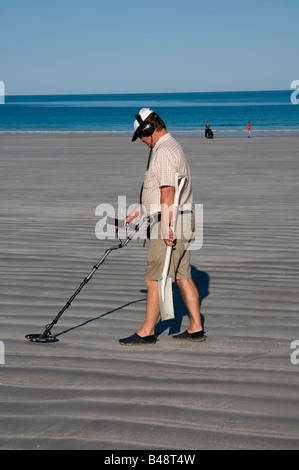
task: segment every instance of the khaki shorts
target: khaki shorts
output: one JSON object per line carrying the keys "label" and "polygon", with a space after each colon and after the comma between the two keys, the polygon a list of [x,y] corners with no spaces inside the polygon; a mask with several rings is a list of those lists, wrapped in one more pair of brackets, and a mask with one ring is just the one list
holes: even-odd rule
{"label": "khaki shorts", "polygon": [[[190,255],[190,250],[186,249],[189,241],[195,229],[195,225],[194,214],[190,213],[178,215],[177,230],[177,240],[172,252],[171,262],[168,276],[174,280],[187,279],[191,278]],[[147,264],[145,276],[145,280],[159,280],[162,276],[167,246],[163,238],[161,240],[161,221],[155,223],[154,229],[152,227],[147,256]]]}

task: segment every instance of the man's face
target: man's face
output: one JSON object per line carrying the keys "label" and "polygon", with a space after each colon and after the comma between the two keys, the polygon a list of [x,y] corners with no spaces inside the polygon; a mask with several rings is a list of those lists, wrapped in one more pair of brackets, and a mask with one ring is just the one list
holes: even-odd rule
{"label": "man's face", "polygon": [[147,137],[141,136],[140,139],[141,142],[146,144],[150,149],[152,145],[152,138],[151,136]]}

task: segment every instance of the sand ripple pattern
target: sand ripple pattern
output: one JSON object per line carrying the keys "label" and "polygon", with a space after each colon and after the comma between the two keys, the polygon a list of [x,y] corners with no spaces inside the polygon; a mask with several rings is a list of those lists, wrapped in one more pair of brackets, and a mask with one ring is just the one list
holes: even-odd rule
{"label": "sand ripple pattern", "polygon": [[298,204],[299,192],[298,138],[219,138],[211,142],[191,137],[180,139],[192,169],[195,201],[204,205],[204,246],[199,252],[192,252],[192,272],[201,295],[207,342],[199,344],[181,344],[173,341],[170,336],[188,326],[187,313],[175,288],[176,318],[172,323],[158,323],[158,344],[137,350],[119,346],[118,339],[137,331],[144,315],[146,290],[144,279],[146,252],[139,240],[110,255],[55,328],[59,341],[54,344],[31,344],[24,339],[25,334],[42,332],[112,242],[97,240],[94,234],[96,206],[104,201],[117,205],[117,194],[127,196],[128,206],[137,200],[148,151],[123,136],[10,136],[0,135],[1,208],[0,235],[1,295],[0,302],[0,338],[5,344],[5,365],[0,365],[0,449],[298,449],[299,412],[298,399],[299,366],[291,363],[291,341],[299,339],[298,320]]}

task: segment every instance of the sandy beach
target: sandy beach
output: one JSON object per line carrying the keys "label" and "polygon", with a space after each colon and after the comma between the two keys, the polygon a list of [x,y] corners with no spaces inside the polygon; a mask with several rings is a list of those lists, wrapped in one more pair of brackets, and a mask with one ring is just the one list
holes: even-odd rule
{"label": "sandy beach", "polygon": [[299,364],[292,363],[291,356],[299,358],[290,343],[299,339],[298,287],[299,283],[298,238],[298,206],[299,192],[298,137],[259,137],[216,138],[211,141],[196,137],[178,136],[189,161],[193,177],[194,201],[204,207],[204,243],[202,248],[191,253],[193,277],[201,295],[201,306],[207,338],[204,343],[178,343],[171,337],[188,326],[187,312],[174,285],[176,320],[157,324],[158,343],[153,346],[132,348],[120,346],[117,340],[138,331],[144,316],[146,291],[144,275],[147,250],[139,239],[110,255],[53,329],[59,341],[52,344],[30,343],[24,336],[29,333],[42,333],[110,245],[112,240],[99,240],[95,235],[96,207],[104,202],[117,206],[119,195],[126,196],[128,205],[137,202],[149,151],[139,143],[132,144],[128,135],[0,135],[1,214],[0,229],[1,294],[0,301],[0,339],[5,345],[5,364],[0,364],[0,449],[84,449],[125,450],[286,449],[299,449]]}

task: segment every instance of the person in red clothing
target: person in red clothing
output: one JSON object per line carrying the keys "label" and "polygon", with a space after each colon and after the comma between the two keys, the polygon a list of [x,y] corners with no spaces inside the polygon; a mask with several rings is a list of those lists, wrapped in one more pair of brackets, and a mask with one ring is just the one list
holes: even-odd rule
{"label": "person in red clothing", "polygon": [[251,125],[250,120],[247,125],[248,134],[248,138],[252,137],[251,136]]}

